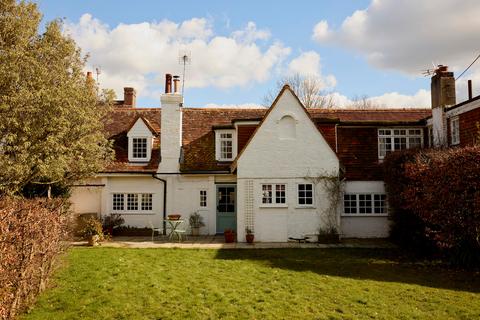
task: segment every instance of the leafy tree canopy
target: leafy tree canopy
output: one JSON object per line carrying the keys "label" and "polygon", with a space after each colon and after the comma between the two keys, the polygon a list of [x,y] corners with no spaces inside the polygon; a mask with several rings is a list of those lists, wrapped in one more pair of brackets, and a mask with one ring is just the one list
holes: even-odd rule
{"label": "leafy tree canopy", "polygon": [[82,57],[80,50],[72,39],[62,33],[62,21],[56,20],[47,24],[43,34],[38,33],[41,15],[35,4],[26,1],[0,0],[0,193],[16,193],[28,184],[66,184],[90,176],[103,168],[112,156],[111,146],[104,134],[102,119],[108,111],[111,104],[109,95],[99,94],[93,80],[86,80],[84,72],[86,57]]}

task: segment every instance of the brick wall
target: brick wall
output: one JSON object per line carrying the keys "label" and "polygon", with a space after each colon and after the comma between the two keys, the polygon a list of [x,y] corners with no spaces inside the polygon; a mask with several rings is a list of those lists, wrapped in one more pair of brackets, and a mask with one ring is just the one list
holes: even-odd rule
{"label": "brick wall", "polygon": [[459,115],[460,137],[460,146],[464,146],[471,145],[477,142],[478,133],[477,122],[480,126],[480,107],[470,111]]}
{"label": "brick wall", "polygon": [[366,181],[379,180],[383,180],[383,173],[382,166],[378,158],[378,137],[377,128],[373,127],[364,128],[358,127],[337,127],[338,141],[338,155],[342,165],[346,168],[345,176],[347,180],[362,180]]}

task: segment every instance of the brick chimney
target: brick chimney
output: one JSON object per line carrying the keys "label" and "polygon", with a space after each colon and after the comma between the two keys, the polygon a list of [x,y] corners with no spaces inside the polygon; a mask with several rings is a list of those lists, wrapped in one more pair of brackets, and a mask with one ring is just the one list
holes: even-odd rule
{"label": "brick chimney", "polygon": [[179,165],[181,153],[182,141],[182,122],[183,96],[177,92],[172,92],[172,77],[170,74],[166,74],[165,93],[161,95],[161,155],[161,161],[158,170],[159,173],[170,173],[179,172]]}
{"label": "brick chimney", "polygon": [[124,87],[124,101],[123,103],[125,107],[129,107],[134,108],[136,107],[136,91],[134,88],[130,87]]}
{"label": "brick chimney", "polygon": [[433,128],[433,141],[436,148],[447,144],[447,126],[446,121],[445,108],[456,104],[456,97],[454,73],[449,71],[447,66],[439,65],[435,72],[434,76],[431,79],[431,100]]}

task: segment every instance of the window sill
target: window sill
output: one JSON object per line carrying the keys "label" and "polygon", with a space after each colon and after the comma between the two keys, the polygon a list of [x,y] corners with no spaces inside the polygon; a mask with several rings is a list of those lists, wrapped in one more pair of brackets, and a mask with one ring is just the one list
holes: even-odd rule
{"label": "window sill", "polygon": [[389,216],[387,212],[386,214],[341,214],[341,217],[387,217]]}
{"label": "window sill", "polygon": [[286,204],[263,204],[258,207],[262,208],[288,208],[288,205]]}
{"label": "window sill", "polygon": [[297,209],[316,209],[316,206],[310,205],[298,205],[294,208]]}
{"label": "window sill", "polygon": [[146,163],[150,162],[150,159],[146,158],[144,159],[129,159],[129,162],[134,163]]}
{"label": "window sill", "polygon": [[158,214],[154,212],[134,212],[136,211],[128,212],[117,212],[113,211],[112,214],[129,215],[154,215]]}

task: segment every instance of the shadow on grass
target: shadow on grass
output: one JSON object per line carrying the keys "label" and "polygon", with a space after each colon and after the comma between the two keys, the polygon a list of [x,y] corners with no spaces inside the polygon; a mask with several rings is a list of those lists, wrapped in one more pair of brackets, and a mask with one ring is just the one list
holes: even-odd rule
{"label": "shadow on grass", "polygon": [[386,282],[393,282],[419,285],[428,287],[480,293],[480,273],[478,272],[450,269],[443,265],[418,260],[399,249],[342,249],[289,249],[273,250],[269,249],[249,250],[219,250],[216,255],[216,259],[229,260],[251,260],[271,267],[296,271],[308,271],[323,275],[343,277],[359,280],[370,280]]}

